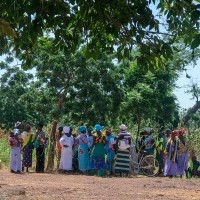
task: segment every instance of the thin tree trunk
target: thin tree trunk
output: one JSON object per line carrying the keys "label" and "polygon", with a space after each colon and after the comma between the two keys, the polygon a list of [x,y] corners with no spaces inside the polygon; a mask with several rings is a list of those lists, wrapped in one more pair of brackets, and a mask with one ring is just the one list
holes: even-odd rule
{"label": "thin tree trunk", "polygon": [[[53,120],[52,125],[49,141],[48,159],[48,161],[46,171],[49,172],[53,172],[54,168],[55,149],[56,142],[55,139],[56,130],[59,118],[59,114],[58,116],[55,116]],[[63,106],[65,98],[65,96],[61,96],[61,97],[58,104],[57,108],[58,114],[59,112]]]}
{"label": "thin tree trunk", "polygon": [[141,121],[141,117],[139,115],[138,121],[137,134],[136,138],[137,140],[140,135]]}
{"label": "thin tree trunk", "polygon": [[199,108],[200,110],[200,101],[197,101],[196,103],[192,108],[188,109],[187,113],[186,114],[183,119],[183,124],[186,125],[194,114],[198,111]]}

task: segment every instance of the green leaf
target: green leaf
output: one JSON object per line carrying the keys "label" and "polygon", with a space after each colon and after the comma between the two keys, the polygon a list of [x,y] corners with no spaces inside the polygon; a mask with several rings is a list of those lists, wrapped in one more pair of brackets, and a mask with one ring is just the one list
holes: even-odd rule
{"label": "green leaf", "polygon": [[193,49],[197,48],[200,44],[200,34],[196,34],[198,35],[195,35],[193,42],[192,40],[191,48]]}

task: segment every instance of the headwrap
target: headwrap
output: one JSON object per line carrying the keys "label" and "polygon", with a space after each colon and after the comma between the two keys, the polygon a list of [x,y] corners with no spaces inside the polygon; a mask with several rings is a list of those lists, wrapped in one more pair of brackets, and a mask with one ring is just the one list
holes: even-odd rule
{"label": "headwrap", "polygon": [[86,131],[86,127],[84,126],[80,126],[78,130],[80,131],[78,132],[82,132]]}
{"label": "headwrap", "polygon": [[178,136],[178,131],[177,130],[173,130],[172,133],[173,134],[175,134],[175,136]]}
{"label": "headwrap", "polygon": [[126,130],[127,127],[123,124],[122,123],[119,127],[119,129],[123,131]]}
{"label": "headwrap", "polygon": [[94,127],[95,130],[98,131],[104,128],[105,127],[98,124],[97,123]]}
{"label": "headwrap", "polygon": [[15,124],[15,126],[16,128],[22,124],[20,121],[17,121]]}
{"label": "headwrap", "polygon": [[185,134],[185,130],[182,128],[179,129],[181,135],[184,135]]}
{"label": "headwrap", "polygon": [[66,126],[63,127],[63,132],[65,133],[69,133],[70,131],[70,127]]}

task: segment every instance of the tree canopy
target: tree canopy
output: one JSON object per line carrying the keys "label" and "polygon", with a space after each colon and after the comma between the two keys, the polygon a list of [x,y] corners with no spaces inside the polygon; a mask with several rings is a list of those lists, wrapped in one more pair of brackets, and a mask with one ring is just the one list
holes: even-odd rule
{"label": "tree canopy", "polygon": [[[171,45],[175,42],[182,41],[187,45],[193,49],[199,46],[199,17],[200,13],[199,9],[200,5],[198,1],[186,0],[181,1],[177,0],[139,0],[141,1],[129,0],[125,1],[117,0],[110,1],[104,0],[98,1],[66,0],[51,0],[47,1],[43,0],[22,1],[2,0],[0,3],[1,10],[0,17],[0,40],[1,44],[0,51],[1,54],[13,49],[18,57],[23,60],[24,67],[29,67],[33,59],[32,55],[38,39],[45,34],[49,33],[55,36],[54,45],[55,49],[60,48],[73,51],[82,43],[85,48],[85,55],[95,57],[101,51],[108,53],[112,53],[116,52],[120,60],[129,56],[132,49],[137,49],[139,53],[136,59],[139,65],[150,69],[156,66],[160,67],[164,65],[163,59],[167,59],[172,58],[174,50]],[[8,39],[8,36],[14,37]]]}

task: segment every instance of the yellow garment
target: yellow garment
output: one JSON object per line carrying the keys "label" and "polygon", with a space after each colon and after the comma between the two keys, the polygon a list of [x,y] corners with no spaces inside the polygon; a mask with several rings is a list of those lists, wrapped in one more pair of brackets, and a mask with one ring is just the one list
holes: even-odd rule
{"label": "yellow garment", "polygon": [[97,136],[99,135],[96,133],[93,134],[93,135],[95,138],[95,143],[102,143],[105,137],[105,133],[102,133],[101,136]]}
{"label": "yellow garment", "polygon": [[22,145],[22,148],[27,145],[27,144],[29,141],[32,134],[32,138],[30,142],[33,143],[35,139],[35,135],[30,133],[24,132],[23,135],[23,139],[24,141]]}
{"label": "yellow garment", "polygon": [[156,148],[158,151],[162,151],[164,148],[164,138],[158,138],[156,141]]}

